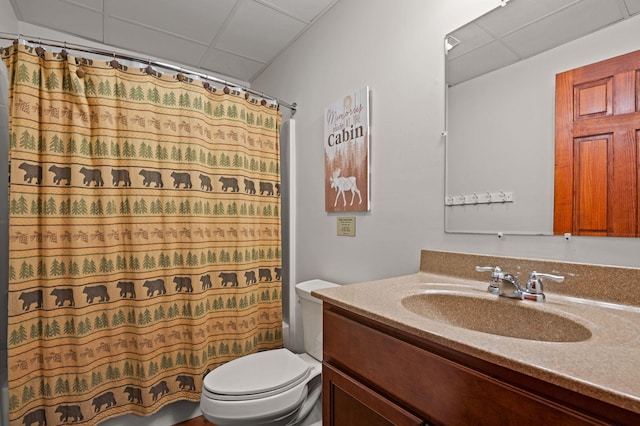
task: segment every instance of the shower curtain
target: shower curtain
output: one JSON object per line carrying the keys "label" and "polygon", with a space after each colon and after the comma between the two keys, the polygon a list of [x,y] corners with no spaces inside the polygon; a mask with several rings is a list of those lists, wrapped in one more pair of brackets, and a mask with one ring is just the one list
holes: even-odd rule
{"label": "shower curtain", "polygon": [[249,353],[282,346],[281,307],[281,261],[278,136],[281,117],[276,106],[227,90],[223,91],[181,75],[162,75],[150,68],[126,67],[114,61],[88,60],[15,43],[0,52],[10,75],[10,140],[9,361],[10,425],[94,424],[124,413],[150,414],[174,400],[199,400],[203,376],[220,364]]}

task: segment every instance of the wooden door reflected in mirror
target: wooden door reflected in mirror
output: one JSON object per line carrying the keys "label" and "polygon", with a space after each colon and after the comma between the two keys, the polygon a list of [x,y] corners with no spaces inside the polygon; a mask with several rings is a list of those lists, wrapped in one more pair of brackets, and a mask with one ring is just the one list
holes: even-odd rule
{"label": "wooden door reflected in mirror", "polygon": [[554,234],[570,233],[575,235],[596,236],[637,237],[640,220],[638,181],[639,177],[640,103],[640,51],[630,53],[562,73],[556,75],[555,172]]}

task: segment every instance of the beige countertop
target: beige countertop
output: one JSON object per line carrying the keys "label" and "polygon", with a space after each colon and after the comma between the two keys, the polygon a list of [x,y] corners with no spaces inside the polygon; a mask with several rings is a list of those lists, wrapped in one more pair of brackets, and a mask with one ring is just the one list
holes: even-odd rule
{"label": "beige countertop", "polygon": [[[640,307],[590,299],[546,291],[547,299],[544,303],[501,298],[506,302],[533,305],[537,309],[568,318],[591,330],[591,338],[575,342],[548,342],[501,336],[454,326],[413,312],[403,306],[402,301],[405,297],[423,293],[455,291],[481,298],[499,298],[486,292],[488,279],[483,281],[425,272],[424,255],[442,256],[442,252],[423,252],[422,272],[404,276],[319,290],[312,293],[316,297],[347,310],[464,353],[627,409],[640,414]],[[471,306],[467,315],[475,315]],[[537,324],[529,324],[534,330]],[[522,319],[513,318],[514,323]]]}

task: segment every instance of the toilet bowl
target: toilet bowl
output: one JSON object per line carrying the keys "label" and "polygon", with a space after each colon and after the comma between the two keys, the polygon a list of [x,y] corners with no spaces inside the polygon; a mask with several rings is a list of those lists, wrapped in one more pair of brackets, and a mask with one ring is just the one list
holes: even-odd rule
{"label": "toilet bowl", "polygon": [[300,300],[306,354],[296,354],[285,348],[260,352],[244,356],[222,365],[211,372],[204,379],[200,406],[205,418],[218,426],[270,425],[275,426],[295,425],[300,424],[319,401],[321,394],[322,322],[322,302],[309,294],[314,290],[338,285],[320,280],[311,280],[296,285],[296,292]]}

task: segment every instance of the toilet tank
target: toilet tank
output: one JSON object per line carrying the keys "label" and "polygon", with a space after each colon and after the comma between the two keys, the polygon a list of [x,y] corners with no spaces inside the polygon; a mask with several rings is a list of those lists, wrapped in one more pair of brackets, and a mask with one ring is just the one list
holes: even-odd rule
{"label": "toilet tank", "polygon": [[322,301],[312,296],[310,291],[326,288],[339,286],[337,284],[317,279],[303,282],[296,285],[296,293],[299,297],[302,321],[305,352],[312,356],[320,362],[322,359]]}

